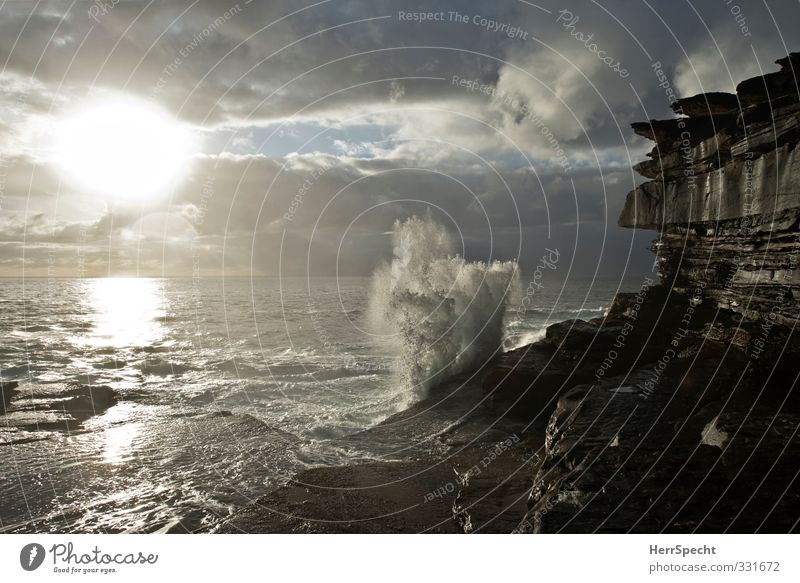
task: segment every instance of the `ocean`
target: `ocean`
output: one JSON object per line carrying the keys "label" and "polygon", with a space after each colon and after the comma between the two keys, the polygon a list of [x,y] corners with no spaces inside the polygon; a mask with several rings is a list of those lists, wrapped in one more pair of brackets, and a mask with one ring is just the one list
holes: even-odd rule
{"label": "ocean", "polygon": [[[0,286],[0,378],[20,382],[19,399],[27,398],[24,406],[0,416],[0,532],[186,532],[208,527],[304,469],[322,464],[347,464],[387,457],[386,450],[339,447],[337,439],[373,426],[421,397],[424,386],[410,383],[408,355],[396,333],[383,333],[370,314],[376,280],[369,278],[102,278],[94,279],[5,279]],[[500,350],[508,350],[537,340],[548,325],[567,319],[601,317],[617,291],[634,291],[641,285],[642,276],[616,280],[558,280],[555,268],[527,279],[521,274],[518,293],[502,308]],[[119,396],[112,405],[76,425],[60,425],[59,402],[66,384],[109,386]],[[28,384],[54,388],[50,392],[26,394]],[[457,322],[442,332],[449,337],[463,333]],[[488,319],[480,309],[470,317],[479,323]]]}

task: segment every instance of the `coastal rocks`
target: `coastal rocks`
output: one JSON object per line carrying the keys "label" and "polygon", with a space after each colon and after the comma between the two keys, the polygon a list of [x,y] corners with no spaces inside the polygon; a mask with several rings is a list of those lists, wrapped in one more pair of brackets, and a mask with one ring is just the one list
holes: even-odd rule
{"label": "coastal rocks", "polygon": [[54,383],[37,385],[28,384],[20,385],[9,395],[3,386],[4,396],[4,435],[0,442],[11,440],[13,436],[21,432],[26,435],[32,431],[74,431],[85,421],[92,417],[103,413],[118,402],[117,394],[110,388],[105,386],[87,386],[74,383]]}
{"label": "coastal rocks", "polygon": [[689,144],[685,147],[678,149],[654,147],[648,155],[649,159],[634,165],[634,170],[646,177],[660,181],[664,179],[676,179],[682,177],[686,171],[695,174],[701,174],[717,169],[731,158],[731,146],[728,133],[723,130],[713,136],[693,145]]}
{"label": "coastal rocks", "polygon": [[[790,325],[800,314],[800,281],[793,277],[800,248],[800,129],[800,105],[794,73],[798,53],[777,61],[782,70],[739,83],[737,95],[716,93],[683,99],[674,103],[674,110],[691,116],[654,123],[653,128],[674,128],[669,135],[675,139],[670,145],[662,133],[644,130],[641,124],[634,124],[634,131],[658,142],[649,159],[634,168],[654,181],[645,182],[629,194],[618,222],[621,226],[659,230],[659,237],[654,244],[661,278],[683,294],[700,285],[708,299],[718,306],[741,314],[747,322],[771,320],[780,325]],[[715,123],[720,114],[726,116],[724,125]],[[737,118],[734,126],[726,122],[732,114]],[[706,131],[710,125],[714,131],[710,138]],[[734,103],[738,103],[735,114],[730,112]]]}
{"label": "coastal rocks", "polygon": [[[800,453],[800,393],[796,390],[799,344],[793,331],[800,313],[800,284],[794,274],[800,247],[800,107],[794,75],[799,60],[796,53],[778,61],[781,71],[739,83],[736,95],[717,93],[680,99],[672,109],[689,117],[634,125],[634,131],[657,142],[647,161],[635,168],[650,179],[629,194],[618,224],[660,231],[653,245],[662,284],[648,289],[646,295],[618,294],[599,328],[632,325],[624,342],[599,342],[617,356],[604,374],[586,383],[567,385],[547,425],[544,454],[536,470],[527,511],[516,532],[794,532],[800,518],[800,490],[796,482]],[[581,353],[580,342],[567,351]]]}
{"label": "coastal rocks", "polygon": [[[731,357],[725,346],[712,344],[670,365],[651,391],[645,388],[654,371],[643,367],[627,375],[573,388],[561,398],[547,428],[545,456],[537,472],[527,514],[518,527],[518,532],[721,532],[790,531],[798,518],[797,489],[791,489],[800,457],[800,443],[795,434],[800,415],[771,408],[756,377],[748,374],[747,361],[740,353]],[[779,515],[772,510],[777,503],[789,511]]]}
{"label": "coastal rocks", "polygon": [[[544,341],[561,355],[568,355],[573,359],[579,355],[585,353],[587,349],[591,348],[591,340],[600,343],[613,337],[617,330],[608,326],[602,327],[596,322],[589,322],[579,319],[565,321],[549,326],[546,331]],[[586,339],[590,340],[588,344]]]}
{"label": "coastal rocks", "polygon": [[[591,321],[577,319],[556,323],[547,328],[544,338],[539,342],[499,355],[483,375],[482,386],[486,399],[485,403],[495,415],[505,415],[530,422],[541,422],[546,420],[555,408],[558,397],[572,386],[590,381],[597,373],[607,355],[608,345],[618,337],[627,321],[601,318]],[[622,355],[620,362],[626,362],[627,352]]]}
{"label": "coastal rocks", "polygon": [[570,362],[561,357],[556,358],[556,352],[546,344],[541,342],[502,354],[486,372],[482,381],[483,392],[486,397],[485,405],[497,415],[507,415],[531,421],[545,422],[556,405],[557,396],[564,390],[564,385],[575,371]]}
{"label": "coastal rocks", "polygon": [[773,213],[797,209],[800,205],[800,171],[796,146],[800,137],[800,106],[792,64],[797,62],[797,52],[776,62],[782,66],[782,71],[744,81],[738,86],[736,95],[721,93],[703,94],[678,100],[672,105],[675,111],[688,117],[631,124],[635,132],[657,143],[649,159],[635,166],[642,175],[656,180],[643,184],[629,194],[619,221],[620,226],[669,230],[670,225],[712,224],[722,220],[763,216],[760,220],[767,220]]}
{"label": "coastal rocks", "polygon": [[739,102],[736,96],[732,94],[721,92],[711,92],[707,93],[679,99],[670,106],[676,114],[692,117],[698,117],[731,114],[735,114],[739,109]]}
{"label": "coastal rocks", "polygon": [[646,278],[639,293],[618,294],[605,317],[586,321],[578,319],[561,322],[548,327],[544,338],[537,343],[500,355],[487,370],[482,381],[485,403],[495,415],[504,415],[531,422],[546,420],[555,407],[559,397],[576,385],[591,383],[658,360],[670,347],[672,343],[681,344],[690,340],[686,333],[676,338],[673,331],[681,327],[688,315],[697,327],[717,320],[726,324],[731,320],[720,315],[709,305],[695,304],[690,296],[674,292],[666,286],[654,286],[652,279]]}
{"label": "coastal rocks", "polygon": [[658,254],[658,266],[664,280],[672,282],[674,289],[682,293],[690,293],[691,289],[701,288],[703,296],[717,306],[739,313],[747,321],[770,321],[776,324],[791,326],[799,314],[797,299],[798,281],[794,273],[800,247],[795,211],[774,214],[769,221],[764,215],[747,220],[723,221],[708,226],[696,225],[686,228],[676,226],[663,234],[653,247]]}
{"label": "coastal rocks", "polygon": [[541,445],[535,431],[519,435],[515,434],[504,441],[485,445],[481,459],[461,474],[460,487],[452,504],[453,518],[463,533],[508,533],[514,529],[526,507],[527,496],[531,486],[530,477],[538,460],[538,451]]}
{"label": "coastal rocks", "polygon": [[736,115],[716,115],[702,118],[687,118],[667,120],[651,120],[647,122],[636,122],[630,125],[636,134],[652,140],[661,146],[668,147],[681,142],[687,133],[690,137],[687,143],[693,144],[713,136],[721,129],[735,129],[736,121]]}
{"label": "coastal rocks", "polygon": [[[798,418],[782,419],[777,429],[765,432],[765,419],[735,420],[732,433],[718,432],[725,438],[712,444],[684,433],[670,436],[668,426],[646,427],[655,417],[655,410],[639,408],[620,436],[605,434],[606,443],[592,442],[593,449],[581,448],[558,466],[547,467],[553,475],[564,475],[563,480],[537,482],[535,503],[519,527],[519,532],[790,532],[796,527],[798,496],[792,485],[800,451],[785,428],[797,423]],[[625,419],[632,409],[630,401],[636,396],[625,396],[612,410],[615,418]],[[590,409],[595,413],[609,402],[600,399],[582,414],[583,419]],[[590,456],[587,460],[577,459],[578,453]],[[757,448],[753,446],[760,439],[762,444]]]}
{"label": "coastal rocks", "polygon": [[507,533],[511,531],[525,512],[527,496],[532,484],[533,465],[537,451],[541,448],[545,417],[537,426],[537,431],[525,431],[526,425],[510,418],[499,418],[481,405],[485,398],[475,377],[466,375],[433,389],[428,398],[362,432],[326,443],[326,449],[347,452],[347,464],[309,468],[214,527],[213,532],[372,533],[426,532],[437,533],[490,532]]}
{"label": "coastal rocks", "polygon": [[798,65],[798,53],[791,54],[775,62],[781,66],[780,71],[745,80],[738,84],[736,88],[736,93],[743,107],[785,98],[798,100],[798,87],[797,76],[800,72]]}
{"label": "coastal rocks", "polygon": [[619,221],[620,226],[659,229],[668,224],[687,225],[756,216],[800,208],[800,152],[788,144],[757,157],[751,152],[727,162],[724,166],[698,175],[692,165],[682,170],[691,174],[690,179],[664,182],[646,182],[629,194]]}
{"label": "coastal rocks", "polygon": [[[438,499],[414,512],[403,512],[395,516],[393,511],[418,506],[423,498],[410,493],[407,477],[420,470],[415,463],[374,463],[354,466],[324,467],[308,470],[299,474],[287,485],[277,489],[237,513],[215,529],[216,533],[384,533],[411,532],[409,525],[429,524],[432,532],[456,533],[457,529],[450,516],[449,506],[445,500]],[[443,483],[452,478],[452,473],[443,468],[438,480]]]}
{"label": "coastal rocks", "polygon": [[12,399],[15,394],[18,383],[13,381],[0,381],[0,394],[2,395],[2,399],[0,399],[2,406],[1,412],[5,413],[7,408],[8,408]]}
{"label": "coastal rocks", "polygon": [[213,530],[219,533],[445,533],[508,533],[514,528],[525,509],[536,444],[514,435],[499,442],[484,442],[457,450],[441,459],[425,458],[416,461],[382,462],[377,461],[345,466],[312,468],[297,475],[286,485],[276,489],[235,514]]}

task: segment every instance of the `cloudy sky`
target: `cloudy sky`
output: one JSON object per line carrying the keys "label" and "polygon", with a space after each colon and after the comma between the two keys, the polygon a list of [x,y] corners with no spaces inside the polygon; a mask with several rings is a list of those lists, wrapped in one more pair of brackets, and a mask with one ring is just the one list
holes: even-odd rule
{"label": "cloudy sky", "polygon": [[[468,258],[518,258],[525,269],[533,267],[548,247],[560,251],[578,275],[644,273],[653,260],[645,245],[654,236],[615,226],[625,195],[641,180],[630,169],[652,146],[629,131],[630,122],[670,116],[668,93],[653,69],[658,62],[678,95],[731,90],[740,79],[776,69],[774,60],[800,47],[797,1],[751,2],[661,0],[580,2],[365,0],[279,1],[181,0],[0,0],[0,276],[365,274],[392,253],[387,233],[396,219],[428,212],[462,236]],[[143,189],[165,160],[174,171],[160,189]],[[178,160],[165,154],[172,132],[180,132],[183,149]],[[101,112],[111,109],[128,123],[107,124]],[[64,135],[81,137],[63,147]]]}

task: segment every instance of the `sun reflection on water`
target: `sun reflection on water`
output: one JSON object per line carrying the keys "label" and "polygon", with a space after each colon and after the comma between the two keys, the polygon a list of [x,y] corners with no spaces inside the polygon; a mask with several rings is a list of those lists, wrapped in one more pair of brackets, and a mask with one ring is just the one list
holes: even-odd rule
{"label": "sun reflection on water", "polygon": [[89,322],[91,326],[86,335],[81,338],[82,343],[97,347],[133,347],[150,346],[162,339],[166,335],[163,319],[166,315],[163,284],[163,280],[143,278],[103,278],[103,279],[86,280]]}
{"label": "sun reflection on water", "polygon": [[137,440],[141,437],[147,416],[146,409],[137,404],[126,402],[121,402],[108,410],[103,416],[94,418],[88,421],[84,427],[90,431],[88,435],[91,439],[92,451],[99,454],[98,461],[111,465],[122,465],[128,462],[133,458],[137,445]]}

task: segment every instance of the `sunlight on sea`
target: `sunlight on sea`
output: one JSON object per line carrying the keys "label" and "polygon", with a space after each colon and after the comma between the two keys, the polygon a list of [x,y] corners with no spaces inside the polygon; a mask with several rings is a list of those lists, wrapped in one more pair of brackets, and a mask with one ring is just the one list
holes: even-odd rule
{"label": "sunlight on sea", "polygon": [[166,317],[164,280],[144,278],[104,278],[87,280],[86,313],[91,315],[91,325],[87,335],[74,338],[75,344],[85,344],[97,347],[105,346],[118,347],[148,346],[163,339],[167,332],[162,320]]}

